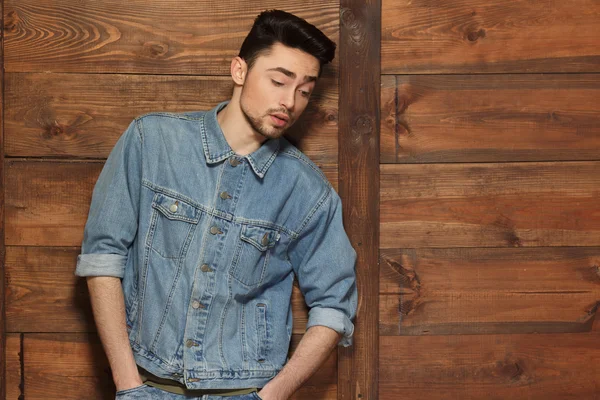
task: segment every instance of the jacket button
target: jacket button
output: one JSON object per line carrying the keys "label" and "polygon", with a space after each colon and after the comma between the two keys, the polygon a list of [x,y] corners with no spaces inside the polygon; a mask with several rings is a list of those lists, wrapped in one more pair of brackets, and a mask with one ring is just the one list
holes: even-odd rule
{"label": "jacket button", "polygon": [[231,198],[231,195],[226,191],[222,192],[220,194],[221,199],[225,200]]}
{"label": "jacket button", "polygon": [[229,158],[230,165],[234,167],[235,167],[240,164],[241,164],[241,161],[238,160],[234,157],[230,157],[232,158]]}
{"label": "jacket button", "polygon": [[203,264],[201,267],[201,271],[204,272],[212,272],[212,270],[209,266],[208,264]]}
{"label": "jacket button", "polygon": [[220,228],[216,226],[212,226],[210,229],[210,233],[214,235],[218,234],[222,234],[223,232],[219,229]]}
{"label": "jacket button", "polygon": [[192,303],[192,307],[195,309],[201,308],[205,308],[199,301],[195,300]]}
{"label": "jacket button", "polygon": [[169,210],[173,213],[177,212],[178,208],[178,207],[176,203],[175,203],[170,206]]}
{"label": "jacket button", "polygon": [[188,339],[186,342],[186,346],[189,348],[194,347],[192,346],[197,346],[197,345],[192,339]]}
{"label": "jacket button", "polygon": [[265,233],[262,238],[262,245],[265,246],[269,243],[269,240],[268,233]]}
{"label": "jacket button", "polygon": [[196,382],[201,380],[198,378],[190,378],[189,377],[188,382]]}

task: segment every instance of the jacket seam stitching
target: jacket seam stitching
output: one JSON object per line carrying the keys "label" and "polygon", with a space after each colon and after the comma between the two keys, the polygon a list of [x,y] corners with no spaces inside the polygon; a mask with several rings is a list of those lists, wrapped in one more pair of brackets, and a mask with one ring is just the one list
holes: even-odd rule
{"label": "jacket seam stitching", "polygon": [[320,198],[316,205],[313,207],[309,213],[305,218],[298,231],[298,238],[302,233],[312,218],[321,207],[331,196],[331,190],[329,187],[328,190],[326,190],[324,195]]}
{"label": "jacket seam stitching", "polygon": [[318,174],[321,179],[327,186],[331,186],[331,184],[324,174],[322,170],[317,167],[312,163],[304,159],[304,157],[300,156],[288,151],[289,150],[283,150],[278,153],[279,154],[286,155],[290,157],[294,158],[300,161],[304,164],[309,167]]}
{"label": "jacket seam stitching", "polygon": [[165,117],[169,118],[178,119],[189,121],[198,121],[202,119],[203,115],[196,117],[192,117],[181,114],[165,112],[150,112],[136,118],[140,120],[141,120],[151,116]]}

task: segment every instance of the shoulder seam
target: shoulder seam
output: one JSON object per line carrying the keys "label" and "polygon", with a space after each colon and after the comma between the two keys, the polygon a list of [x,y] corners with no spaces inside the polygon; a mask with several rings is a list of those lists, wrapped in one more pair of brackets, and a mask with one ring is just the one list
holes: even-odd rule
{"label": "shoulder seam", "polygon": [[301,226],[299,227],[296,238],[300,236],[307,225],[308,225],[312,218],[321,207],[327,200],[331,198],[331,193],[333,189],[330,185],[321,197],[305,218]]}
{"label": "shoulder seam", "polygon": [[141,143],[143,143],[143,126],[142,121],[137,118],[135,118],[133,122],[135,124],[135,128],[137,132],[137,136],[138,136]]}
{"label": "shoulder seam", "polygon": [[332,187],[331,183],[327,179],[322,170],[320,169],[312,162],[307,161],[306,157],[299,151],[300,155],[284,150],[279,152],[279,154],[286,155],[301,161],[302,162],[316,172],[327,187]]}
{"label": "shoulder seam", "polygon": [[[156,112],[150,112],[136,117],[136,120],[141,120],[147,117],[154,116],[163,117],[193,121],[198,121],[202,118],[200,117],[197,118],[193,117],[187,116],[183,113],[162,112],[158,111]],[[204,113],[207,111],[201,111]]]}

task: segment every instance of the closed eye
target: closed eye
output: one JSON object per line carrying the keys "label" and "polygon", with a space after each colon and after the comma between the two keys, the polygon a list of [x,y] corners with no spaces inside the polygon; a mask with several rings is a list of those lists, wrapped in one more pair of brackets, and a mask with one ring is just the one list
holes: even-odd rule
{"label": "closed eye", "polygon": [[272,83],[276,86],[283,86],[283,83],[273,80],[272,79]]}

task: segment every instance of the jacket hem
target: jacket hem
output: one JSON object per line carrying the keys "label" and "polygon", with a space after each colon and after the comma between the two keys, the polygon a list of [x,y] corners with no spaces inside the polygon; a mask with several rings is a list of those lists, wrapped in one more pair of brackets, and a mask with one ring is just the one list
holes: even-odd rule
{"label": "jacket hem", "polygon": [[190,369],[184,371],[165,362],[160,358],[135,343],[131,343],[131,345],[136,363],[145,370],[158,377],[175,381],[185,385],[187,389],[233,389],[253,387],[260,388],[264,387],[270,380],[278,374],[281,369],[239,370],[219,370],[201,371]]}

